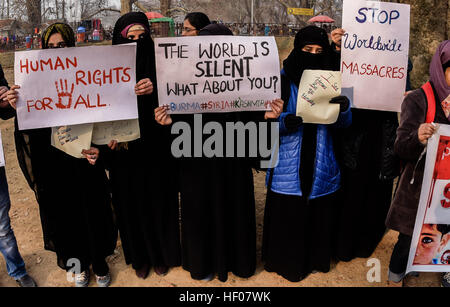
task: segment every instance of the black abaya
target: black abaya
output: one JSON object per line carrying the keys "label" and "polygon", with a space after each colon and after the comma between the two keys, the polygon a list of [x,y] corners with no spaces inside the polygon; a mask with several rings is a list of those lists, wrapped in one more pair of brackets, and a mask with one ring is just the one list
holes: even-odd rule
{"label": "black abaya", "polygon": [[34,177],[34,182],[29,182],[35,192],[39,206],[44,239],[44,248],[56,252],[59,266],[64,269],[70,269],[71,265],[66,268],[69,258],[75,258],[81,260],[82,270],[88,269],[90,264],[94,265],[93,269],[96,274],[101,276],[106,275],[108,269],[104,264],[105,257],[112,254],[116,245],[117,233],[114,223],[106,175],[101,165],[91,165],[84,159],[78,159],[70,156],[50,145],[50,138],[51,130],[47,128],[21,132],[16,130],[16,145],[19,155],[19,163],[29,179]]}
{"label": "black abaya", "polygon": [[[139,121],[141,137],[134,141],[119,145],[119,149],[112,151],[107,148],[103,147],[107,157],[107,164],[110,174],[113,203],[117,217],[118,226],[126,263],[131,264],[134,269],[138,270],[147,267],[175,267],[181,264],[178,191],[175,181],[175,163],[170,150],[170,127],[164,127],[157,124],[154,118],[154,110],[158,105],[154,50],[154,45],[148,30],[145,37],[137,41],[136,70],[136,81],[149,78],[154,85],[153,94],[137,96],[138,104]],[[144,13],[129,13],[121,17],[116,23],[114,30],[113,45],[134,42],[122,37],[121,31],[126,27],[132,24],[141,24],[148,29],[148,20]]]}
{"label": "black abaya", "polygon": [[[178,195],[176,186],[171,184],[174,180],[174,171],[169,161],[170,151],[166,157],[157,156],[145,150],[141,140],[127,143],[129,149],[121,149],[109,153],[110,177],[114,207],[117,217],[117,221],[126,263],[131,264],[134,269],[140,269],[145,265],[157,267],[165,266],[170,267],[179,266],[181,262],[180,256]],[[154,142],[156,147],[158,142]]]}
{"label": "black abaya", "polygon": [[264,225],[262,255],[262,259],[265,263],[265,269],[270,272],[275,272],[292,282],[300,281],[314,271],[329,272],[333,253],[333,240],[335,211],[336,193],[314,199],[308,199],[312,188],[316,155],[317,137],[317,126],[313,124],[303,124],[303,131],[299,174],[301,186],[302,196],[285,195],[271,191],[269,186],[268,188],[264,219]]}
{"label": "black abaya", "polygon": [[301,197],[281,194],[268,190],[265,210],[262,259],[265,263],[265,269],[270,272],[275,272],[292,282],[297,282],[307,277],[310,273],[317,271],[325,273],[329,271],[333,253],[333,241],[336,193],[326,196],[311,200]]}
{"label": "black abaya", "polygon": [[217,273],[220,281],[227,281],[229,271],[240,277],[247,278],[254,274],[256,267],[256,231],[255,202],[253,194],[253,176],[251,168],[244,164],[230,159],[216,160],[201,159],[182,162],[180,168],[182,227],[183,267],[190,272],[193,279],[201,279],[210,274]]}
{"label": "black abaya", "polygon": [[[180,180],[182,229],[182,246],[183,268],[190,272],[193,279],[202,279],[211,274],[218,274],[219,280],[225,282],[230,272],[239,277],[248,278],[254,274],[256,267],[256,228],[255,205],[252,166],[252,160],[244,158],[209,158],[180,158],[178,162],[180,170],[179,175]],[[238,121],[248,122],[252,119],[257,122],[258,118],[262,116],[261,112],[243,112],[239,113],[211,114],[202,114],[203,125],[212,121],[219,123],[225,132],[225,122],[234,123]],[[181,121],[188,123],[192,131],[194,131],[193,115],[173,115],[174,122]],[[226,143],[222,152],[226,153]],[[204,141],[209,136],[204,136]]]}
{"label": "black abaya", "polygon": [[[352,111],[353,117],[352,125],[337,136],[336,146],[338,150],[341,173],[342,186],[339,194],[336,236],[336,259],[344,261],[349,261],[357,257],[369,258],[386,233],[385,220],[391,203],[393,188],[393,178],[382,178],[383,151],[389,146],[383,138],[383,131],[387,127],[383,124],[389,121],[396,123],[397,119],[397,113],[356,109]],[[394,168],[395,164],[390,166]]]}
{"label": "black abaya", "polygon": [[[309,198],[313,185],[316,168],[316,159],[317,147],[324,144],[317,144],[317,124],[302,124],[302,129],[299,168],[300,189],[303,196],[297,196],[278,193],[271,190],[271,177],[269,179],[264,218],[262,257],[267,271],[275,272],[287,279],[294,282],[300,281],[314,271],[328,272],[333,255],[333,240],[336,192],[313,199]],[[314,69],[331,70],[335,65],[336,57],[330,47],[326,32],[314,26],[309,26],[300,30],[296,35],[294,42],[294,49],[283,63],[284,73],[281,78],[281,96],[285,104],[285,113],[288,103],[296,103],[296,97],[291,97],[291,82],[298,86],[304,69]],[[323,52],[319,54],[312,54],[302,50],[306,44],[317,44],[323,48]],[[286,133],[295,133],[294,128]],[[293,179],[284,178],[285,182]]]}
{"label": "black abaya", "polygon": [[[100,161],[94,166],[84,159],[77,159],[51,146],[51,128],[47,128],[24,131],[19,131],[16,117],[15,135],[16,149],[20,166],[30,186],[34,191],[39,205],[45,248],[56,252],[59,266],[64,269],[70,269],[74,263],[68,263],[69,259],[74,258],[80,261],[82,271],[87,270],[92,263],[94,273],[99,276],[105,276],[109,270],[104,257],[112,254],[116,245],[117,233],[114,223],[106,174]],[[60,33],[67,47],[75,47],[74,31],[67,24],[55,23],[47,28],[43,33],[42,40],[43,49],[47,49],[50,38],[54,33]]]}

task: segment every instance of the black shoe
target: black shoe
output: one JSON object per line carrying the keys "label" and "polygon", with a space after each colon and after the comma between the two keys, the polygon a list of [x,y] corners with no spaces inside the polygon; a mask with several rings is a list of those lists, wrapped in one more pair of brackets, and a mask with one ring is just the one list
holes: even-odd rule
{"label": "black shoe", "polygon": [[34,281],[28,274],[16,280],[20,287],[37,287],[37,285],[35,281]]}
{"label": "black shoe", "polygon": [[160,276],[164,276],[168,274],[169,268],[165,266],[156,266],[158,267],[154,267],[154,270],[156,274]]}
{"label": "black shoe", "polygon": [[135,269],[136,275],[138,278],[145,279],[148,277],[150,270],[150,268],[148,264],[144,264],[141,268],[137,269]]}

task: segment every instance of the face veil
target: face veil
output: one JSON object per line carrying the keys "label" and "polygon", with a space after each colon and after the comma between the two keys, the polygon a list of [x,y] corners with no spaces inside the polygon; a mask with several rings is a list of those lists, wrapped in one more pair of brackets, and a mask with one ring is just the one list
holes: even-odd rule
{"label": "face veil", "polygon": [[[332,68],[330,57],[331,50],[326,31],[315,26],[308,26],[298,31],[295,37],[294,44],[294,48],[286,60],[284,60],[283,65],[284,70],[289,79],[293,81],[298,86],[304,70],[309,69],[316,69],[327,70]],[[323,52],[319,54],[313,54],[308,52],[302,51],[303,46],[312,44],[322,46]]]}
{"label": "face veil", "polygon": [[[148,20],[145,14],[140,12],[131,12],[120,17],[117,21],[114,28],[112,44],[116,45],[120,44],[137,43],[136,66],[136,77],[137,81],[146,78],[150,78],[155,85],[156,79],[155,62],[154,43],[150,35],[150,30]],[[137,40],[131,40],[123,36],[122,33],[126,28],[137,24],[142,25],[145,29],[145,33],[144,37]]]}

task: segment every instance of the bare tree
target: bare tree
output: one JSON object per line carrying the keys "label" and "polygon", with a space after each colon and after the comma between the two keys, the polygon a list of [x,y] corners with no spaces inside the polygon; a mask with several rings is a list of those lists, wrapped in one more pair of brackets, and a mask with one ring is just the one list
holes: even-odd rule
{"label": "bare tree", "polygon": [[109,1],[107,0],[99,0],[95,1],[91,0],[80,0],[79,2],[81,14],[81,19],[88,19],[102,12],[107,11],[118,11],[113,9],[109,6]]}
{"label": "bare tree", "polygon": [[171,7],[171,0],[160,0],[160,6],[161,14],[165,16],[167,16],[169,11]]}
{"label": "bare tree", "polygon": [[27,13],[28,21],[32,27],[36,27],[40,26],[41,22],[41,0],[26,0],[26,4],[25,2]]}
{"label": "bare tree", "polygon": [[[10,0],[2,0],[1,17],[2,19],[6,17],[8,20],[10,17]],[[5,14],[6,12],[6,16]]]}
{"label": "bare tree", "polygon": [[128,13],[132,11],[132,4],[137,1],[135,0],[121,0],[121,13],[122,15]]}

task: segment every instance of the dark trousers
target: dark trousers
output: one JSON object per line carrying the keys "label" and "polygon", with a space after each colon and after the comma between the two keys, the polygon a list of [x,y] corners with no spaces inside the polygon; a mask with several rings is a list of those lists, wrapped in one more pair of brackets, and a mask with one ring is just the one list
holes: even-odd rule
{"label": "dark trousers", "polygon": [[389,268],[391,272],[398,274],[404,273],[406,270],[409,256],[410,248],[412,237],[404,234],[400,233],[398,237],[398,240],[393,250],[390,261]]}

